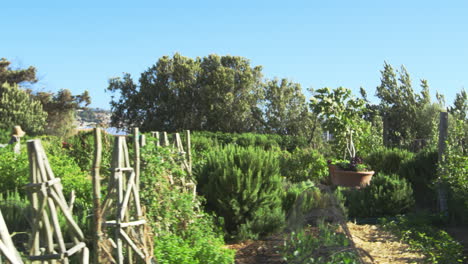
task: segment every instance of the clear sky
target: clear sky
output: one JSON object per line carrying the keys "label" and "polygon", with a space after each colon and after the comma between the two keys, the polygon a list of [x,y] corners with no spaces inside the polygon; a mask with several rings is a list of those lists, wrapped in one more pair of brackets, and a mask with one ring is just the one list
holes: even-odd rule
{"label": "clear sky", "polygon": [[353,89],[357,96],[360,86],[364,87],[369,95],[375,95],[375,88],[380,82],[380,71],[385,60],[397,68],[403,63],[411,74],[414,89],[419,91],[419,78],[428,79],[433,97],[437,91],[445,95],[448,103],[452,104],[455,94],[468,84],[468,1],[400,1],[360,0],[348,1],[272,1],[202,1],[43,1],[3,1],[0,6],[1,16],[0,56],[12,61],[14,67],[36,66],[40,80],[35,89],[56,91],[62,88],[70,89],[73,93],[90,92],[93,101],[92,106],[109,109],[110,94],[105,91],[109,78],[119,76],[128,71],[136,79],[162,55],[172,55],[177,52],[189,57],[205,56],[212,53],[242,56],[250,59],[252,65],[262,65],[265,78],[285,77],[301,84],[304,89],[342,86]]}

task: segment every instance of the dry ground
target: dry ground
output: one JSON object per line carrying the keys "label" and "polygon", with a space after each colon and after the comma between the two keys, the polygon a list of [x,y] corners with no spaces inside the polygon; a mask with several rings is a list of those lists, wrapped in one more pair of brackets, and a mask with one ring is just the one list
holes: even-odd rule
{"label": "dry ground", "polygon": [[[423,255],[410,250],[408,245],[400,241],[394,236],[375,225],[358,225],[348,222],[347,226],[350,232],[355,245],[363,251],[368,252],[361,255],[365,263],[386,264],[421,263]],[[248,241],[242,243],[229,245],[229,248],[237,250],[236,257],[236,264],[283,264],[285,263],[277,252],[279,247],[283,244],[283,238],[286,234],[276,234],[262,240]],[[372,257],[365,257],[368,254]]]}

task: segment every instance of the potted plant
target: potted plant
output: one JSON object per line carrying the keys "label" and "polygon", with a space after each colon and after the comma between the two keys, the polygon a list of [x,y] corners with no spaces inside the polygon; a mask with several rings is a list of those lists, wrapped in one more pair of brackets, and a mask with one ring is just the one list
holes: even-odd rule
{"label": "potted plant", "polygon": [[356,155],[356,148],[354,139],[363,129],[367,122],[362,119],[362,114],[364,110],[365,101],[361,99],[352,97],[351,90],[341,87],[332,90],[325,88],[314,91],[310,103],[311,110],[315,113],[322,123],[324,128],[331,132],[333,136],[332,144],[336,152],[343,152],[343,159],[349,158],[349,162],[340,162],[336,164],[329,163],[329,170],[332,183],[336,185],[351,187],[358,187],[369,184],[374,172],[369,170],[369,167],[363,164],[362,159]]}

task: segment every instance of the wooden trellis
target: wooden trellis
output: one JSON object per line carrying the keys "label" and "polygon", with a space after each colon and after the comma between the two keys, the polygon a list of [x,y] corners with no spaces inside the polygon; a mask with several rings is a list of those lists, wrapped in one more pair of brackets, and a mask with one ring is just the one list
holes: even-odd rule
{"label": "wooden trellis", "polygon": [[[11,237],[9,233],[2,214],[0,210],[0,255],[5,256],[8,261],[12,264],[23,264],[23,262],[11,239]],[[0,264],[1,262],[1,256],[0,257]]]}
{"label": "wooden trellis", "polygon": [[109,228],[113,230],[113,239],[109,239],[115,249],[115,258],[112,262],[120,264],[124,263],[124,244],[126,245],[127,263],[137,263],[133,259],[133,252],[145,263],[151,263],[153,258],[152,253],[152,243],[149,229],[144,218],[139,197],[137,176],[134,169],[130,165],[128,150],[125,137],[119,135],[115,140],[111,167],[111,175],[108,184],[108,191],[107,195],[104,199],[101,214],[103,221],[103,231],[108,230]]}
{"label": "wooden trellis", "polygon": [[[29,192],[30,199],[33,210],[32,220],[32,233],[29,244],[29,259],[34,262],[39,260],[42,263],[54,263],[58,260],[62,263],[68,264],[71,256],[79,252],[81,255],[81,263],[86,264],[89,262],[89,251],[84,242],[84,236],[82,231],[72,217],[72,204],[68,205],[63,194],[63,188],[60,179],[55,177],[51,168],[40,140],[29,140],[27,144],[29,160],[30,174],[30,183],[25,186]],[[70,227],[73,242],[66,244],[60,227],[57,208],[59,208],[66,220],[67,225]]]}
{"label": "wooden trellis", "polygon": [[[177,149],[179,155],[183,158],[182,163],[183,168],[190,176],[192,173],[192,168],[191,145],[191,137],[190,130],[185,130],[186,143],[185,147],[187,151],[184,151],[184,147],[179,133],[173,133],[173,142],[172,146]],[[169,141],[167,132],[162,132],[155,131],[151,132],[151,136],[156,138],[156,146],[162,146],[167,147],[171,145]],[[162,137],[160,137],[160,133],[162,133]]]}
{"label": "wooden trellis", "polygon": [[[192,168],[191,145],[191,140],[190,129],[185,131],[186,144],[185,146],[187,151],[184,151],[184,144],[183,144],[179,133],[173,133],[173,142],[172,147],[176,149],[178,154],[181,158],[182,169],[186,171],[189,176],[192,176]],[[159,146],[169,147],[171,145],[169,141],[167,132],[162,132],[155,131],[151,132],[151,136],[156,138],[156,145]],[[193,181],[189,180],[186,183],[186,179],[182,178],[181,181],[183,186],[188,188],[187,190],[192,192],[194,197],[196,196],[196,185]],[[174,182],[171,175],[169,179],[172,185]],[[162,133],[162,137],[160,137],[160,133]]]}

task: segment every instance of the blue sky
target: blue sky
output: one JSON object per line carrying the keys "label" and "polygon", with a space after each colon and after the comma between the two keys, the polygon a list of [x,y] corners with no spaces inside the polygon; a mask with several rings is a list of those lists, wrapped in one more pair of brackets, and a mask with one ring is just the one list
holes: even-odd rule
{"label": "blue sky", "polygon": [[380,71],[385,60],[397,68],[403,63],[411,74],[414,89],[419,91],[419,78],[427,79],[434,97],[436,91],[445,95],[448,105],[452,103],[456,93],[468,84],[468,1],[253,1],[43,1],[9,1],[1,4],[2,21],[0,43],[1,56],[12,61],[14,67],[37,66],[40,81],[34,89],[56,91],[62,88],[70,89],[73,93],[90,92],[93,101],[92,106],[108,109],[111,94],[105,91],[109,78],[119,76],[128,71],[136,79],[162,55],[172,55],[177,52],[189,57],[205,56],[212,53],[243,56],[250,59],[252,65],[262,65],[265,78],[285,77],[301,84],[304,89],[342,86],[353,89],[357,96],[360,86],[364,87],[369,95],[375,94],[375,88],[380,82]]}

